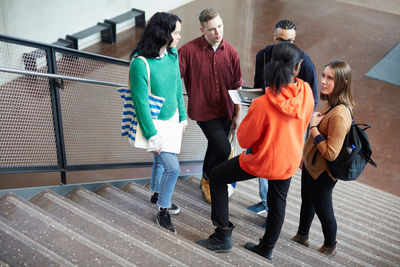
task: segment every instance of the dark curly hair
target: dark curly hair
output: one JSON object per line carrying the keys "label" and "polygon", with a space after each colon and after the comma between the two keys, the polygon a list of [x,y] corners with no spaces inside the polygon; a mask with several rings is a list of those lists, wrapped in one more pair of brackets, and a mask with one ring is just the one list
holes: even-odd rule
{"label": "dark curly hair", "polygon": [[153,15],[145,26],[143,34],[135,50],[131,53],[130,58],[131,58],[136,54],[141,55],[147,58],[155,58],[159,56],[160,50],[163,46],[167,44],[167,51],[171,52],[170,44],[172,43],[173,39],[171,34],[175,29],[177,21],[181,22],[181,19],[177,15],[169,13],[163,12],[158,12]]}

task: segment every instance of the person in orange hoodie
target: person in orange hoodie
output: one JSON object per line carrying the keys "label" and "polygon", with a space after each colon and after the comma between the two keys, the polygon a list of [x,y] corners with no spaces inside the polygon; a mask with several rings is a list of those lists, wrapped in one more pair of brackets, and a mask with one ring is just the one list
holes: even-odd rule
{"label": "person in orange hoodie", "polygon": [[238,127],[237,136],[240,147],[247,149],[242,154],[224,162],[214,168],[210,174],[210,186],[212,202],[211,220],[216,227],[214,233],[207,239],[201,240],[196,243],[213,251],[222,253],[231,251],[233,247],[233,242],[231,237],[234,226],[229,220],[227,184],[259,177],[269,179],[269,189],[268,193],[269,207],[266,230],[258,245],[251,243],[246,243],[245,248],[254,252],[268,259],[272,260],[272,252],[280,234],[285,215],[286,199],[292,175],[296,172],[301,161],[303,144],[303,137],[306,130],[314,108],[314,102],[312,90],[309,84],[296,77],[301,67],[301,50],[294,44],[287,42],[283,42],[276,45],[272,53],[272,59],[265,67],[265,78],[267,86],[264,95],[253,100],[246,116]]}

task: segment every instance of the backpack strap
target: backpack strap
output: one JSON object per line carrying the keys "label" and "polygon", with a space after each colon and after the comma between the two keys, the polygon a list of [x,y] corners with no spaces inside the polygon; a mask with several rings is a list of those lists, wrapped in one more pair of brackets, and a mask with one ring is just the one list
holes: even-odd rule
{"label": "backpack strap", "polygon": [[363,131],[364,131],[370,128],[371,126],[371,124],[356,124],[356,125],[365,127],[363,128],[361,127]]}

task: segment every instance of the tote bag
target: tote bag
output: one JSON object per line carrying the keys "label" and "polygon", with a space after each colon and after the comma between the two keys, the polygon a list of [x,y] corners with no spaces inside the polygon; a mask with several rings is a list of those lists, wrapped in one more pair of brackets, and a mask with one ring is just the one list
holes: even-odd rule
{"label": "tote bag", "polygon": [[[121,127],[121,136],[126,137],[131,145],[135,145],[136,136],[138,129],[138,123],[136,114],[132,99],[131,93],[130,80],[130,74],[129,76],[128,88],[119,88],[117,89],[120,95],[123,100],[123,105]],[[151,113],[153,119],[157,119],[161,109],[165,101],[165,98],[154,95],[151,93],[150,76],[150,69],[147,60],[143,56],[133,57],[132,61],[136,58],[142,59],[146,66],[148,79],[148,93],[149,105]]]}

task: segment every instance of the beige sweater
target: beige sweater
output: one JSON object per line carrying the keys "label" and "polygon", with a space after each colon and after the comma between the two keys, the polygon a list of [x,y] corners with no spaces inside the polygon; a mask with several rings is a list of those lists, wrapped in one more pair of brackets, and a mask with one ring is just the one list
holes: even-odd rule
{"label": "beige sweater", "polygon": [[[343,145],[345,136],[349,132],[352,121],[350,112],[349,112],[348,108],[343,105],[338,105],[327,113],[320,123],[318,127],[319,132],[326,138],[316,146],[314,144],[314,137],[310,134],[306,142],[303,153],[304,165],[312,177],[316,180],[325,170],[328,172],[329,176],[335,179],[332,175],[328,166],[327,160],[331,161],[336,159]],[[317,155],[316,160],[314,165],[312,165],[312,161],[314,154],[317,148],[319,152]]]}

